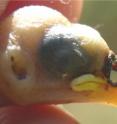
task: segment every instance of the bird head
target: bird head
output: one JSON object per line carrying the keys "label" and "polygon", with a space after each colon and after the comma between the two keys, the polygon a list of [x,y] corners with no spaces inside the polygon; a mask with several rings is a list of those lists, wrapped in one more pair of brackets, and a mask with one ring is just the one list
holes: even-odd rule
{"label": "bird head", "polygon": [[0,83],[0,91],[3,96],[13,102],[17,104],[25,105],[29,104],[44,103],[57,103],[80,102],[99,102],[117,103],[117,91],[116,84],[110,78],[111,70],[117,70],[117,57],[115,53],[111,51],[105,40],[101,36],[98,31],[88,26],[80,24],[74,24],[70,22],[67,18],[57,11],[47,7],[41,6],[29,6],[20,9],[16,11],[11,15],[1,22],[0,27],[0,76],[1,74]]}

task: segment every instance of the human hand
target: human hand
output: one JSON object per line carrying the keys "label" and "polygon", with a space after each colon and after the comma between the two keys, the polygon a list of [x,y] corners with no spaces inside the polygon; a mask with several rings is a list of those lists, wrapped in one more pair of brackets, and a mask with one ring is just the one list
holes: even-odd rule
{"label": "human hand", "polygon": [[[67,113],[56,107],[52,105],[35,105],[31,106],[22,107],[18,106],[6,107],[0,109],[0,123],[11,124],[35,124],[33,123],[40,124],[48,124],[46,123],[55,124],[77,124],[76,120]],[[77,1],[75,0],[71,0],[69,3],[69,0],[48,0],[44,1],[40,0],[23,0],[19,1],[9,0],[0,1],[0,18],[1,20],[7,16],[14,11],[14,10],[26,5],[46,5],[59,10],[60,11],[72,21],[75,22],[79,19],[81,11],[82,5],[82,0]]]}
{"label": "human hand", "polygon": [[1,0],[0,3],[0,15],[1,15],[0,19],[1,19],[7,16],[13,12],[15,10],[21,7],[31,5],[43,5],[48,6],[57,10],[64,14],[67,18],[73,22],[77,22],[79,20],[82,8],[83,0]]}

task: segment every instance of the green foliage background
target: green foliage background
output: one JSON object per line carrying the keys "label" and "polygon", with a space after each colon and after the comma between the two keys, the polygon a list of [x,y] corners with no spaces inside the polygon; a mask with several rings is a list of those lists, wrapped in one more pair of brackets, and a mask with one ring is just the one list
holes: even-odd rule
{"label": "green foliage background", "polygon": [[112,48],[110,49],[114,49],[117,53],[117,42],[116,38],[117,32],[117,0],[86,0],[84,1],[83,12],[81,18],[80,23],[88,24],[88,25],[92,26],[98,30],[109,45]]}

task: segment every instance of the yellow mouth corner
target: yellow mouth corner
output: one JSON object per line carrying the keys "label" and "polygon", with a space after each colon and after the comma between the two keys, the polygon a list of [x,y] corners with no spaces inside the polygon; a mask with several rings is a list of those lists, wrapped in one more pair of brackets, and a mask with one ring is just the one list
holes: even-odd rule
{"label": "yellow mouth corner", "polygon": [[87,99],[83,101],[87,102],[92,102],[101,103],[113,106],[116,106],[117,108],[117,87],[113,87],[112,85],[108,84],[106,80],[102,78],[98,77],[97,77],[94,75],[90,74],[86,74],[74,79],[71,83],[71,87],[74,92],[77,92],[83,94],[81,93],[86,91],[88,93],[85,98]]}
{"label": "yellow mouth corner", "polygon": [[97,77],[91,74],[85,74],[87,75],[83,75],[79,77],[74,79],[71,83],[71,87],[73,91],[77,92],[86,91],[99,91],[104,89],[103,85],[104,86],[105,83],[106,85],[106,80],[103,79],[99,77]]}

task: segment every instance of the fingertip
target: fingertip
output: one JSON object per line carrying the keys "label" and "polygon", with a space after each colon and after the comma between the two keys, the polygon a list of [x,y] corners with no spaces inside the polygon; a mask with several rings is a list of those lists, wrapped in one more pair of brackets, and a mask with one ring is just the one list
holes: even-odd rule
{"label": "fingertip", "polygon": [[0,9],[0,19],[2,19],[6,17],[14,11],[19,8],[24,7],[22,6],[35,5],[43,5],[48,6],[59,11],[64,15],[72,22],[77,22],[80,18],[82,11],[83,4],[83,0],[77,0],[79,1],[75,0],[77,1],[73,0],[51,0],[53,1],[47,0],[43,0],[45,1],[39,0],[1,0],[0,3],[0,4],[2,7]]}
{"label": "fingertip", "polygon": [[39,124],[49,124],[47,123],[52,124],[79,124],[75,119],[66,112],[65,112],[59,108],[51,105],[38,105],[36,106],[32,106],[20,107],[22,106],[18,107],[9,107],[1,108],[0,111],[0,124],[4,123],[5,124],[30,124],[34,123]]}

